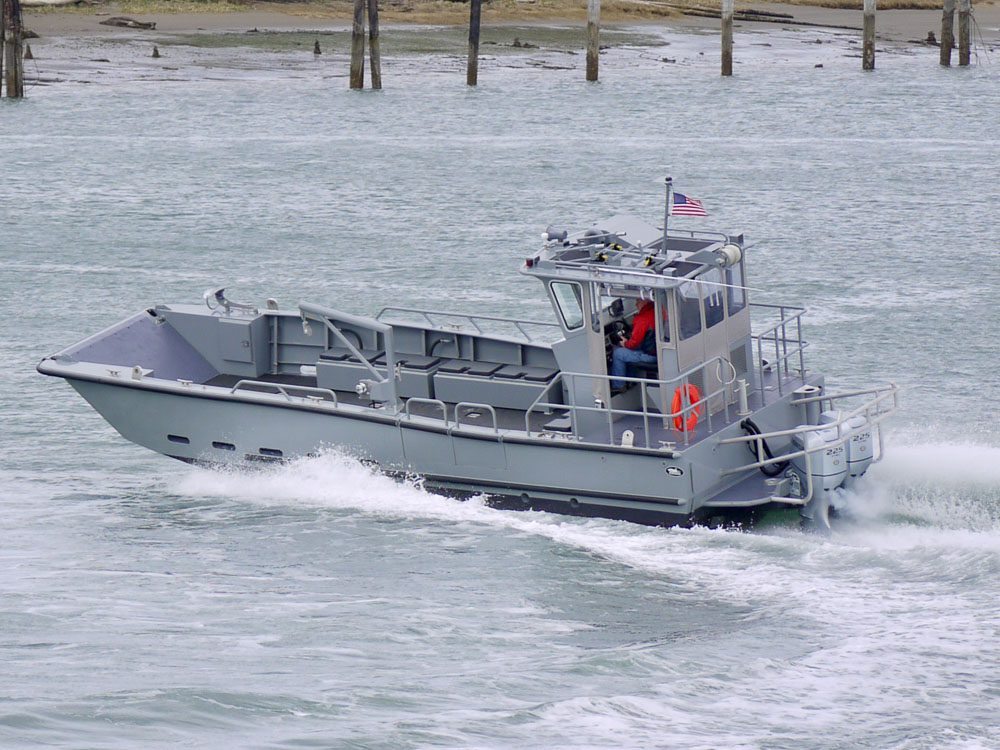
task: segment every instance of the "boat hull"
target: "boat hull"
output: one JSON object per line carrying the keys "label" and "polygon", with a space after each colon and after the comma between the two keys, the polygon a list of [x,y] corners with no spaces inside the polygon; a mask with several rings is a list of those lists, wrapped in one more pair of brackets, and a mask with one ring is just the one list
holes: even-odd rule
{"label": "boat hull", "polygon": [[[509,508],[546,510],[573,515],[604,517],[658,525],[690,524],[705,516],[693,503],[695,482],[690,465],[655,451],[636,452],[580,445],[561,440],[520,440],[484,429],[478,434],[459,434],[453,430],[416,425],[386,414],[370,417],[318,411],[307,406],[250,403],[196,391],[184,396],[146,388],[68,378],[68,382],[126,439],[169,457],[200,464],[254,464],[288,460],[332,449],[373,465],[390,474],[422,476],[428,490],[461,497],[487,495],[491,504]],[[712,508],[711,516],[720,515],[719,508]]]}

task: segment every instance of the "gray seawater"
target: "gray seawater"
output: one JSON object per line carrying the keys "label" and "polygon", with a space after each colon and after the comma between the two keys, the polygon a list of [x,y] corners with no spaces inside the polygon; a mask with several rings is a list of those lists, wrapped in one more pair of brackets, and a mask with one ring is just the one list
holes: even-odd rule
{"label": "gray seawater", "polygon": [[[875,75],[863,75],[843,36],[778,32],[738,38],[738,77],[718,78],[714,37],[668,34],[662,46],[624,45],[605,54],[600,85],[582,83],[582,58],[543,52],[485,61],[478,91],[465,90],[459,56],[391,57],[382,93],[346,91],[342,56],[315,63],[240,48],[168,51],[177,82],[153,82],[139,62],[96,77],[72,48],[50,44],[64,83],[33,87],[29,101],[0,106],[0,375],[3,448],[0,482],[0,747],[410,748],[415,747],[1000,748],[1000,403],[997,292],[1000,287],[1000,71],[990,64],[966,71],[938,69],[933,50],[886,52]],[[779,520],[750,532],[652,529],[614,522],[501,511],[436,497],[331,454],[259,474],[217,474],[174,463],[123,441],[65,385],[33,372],[39,358],[154,302],[196,300],[209,285],[227,283],[234,298],[315,301],[370,314],[387,303],[533,316],[549,314],[534,284],[515,273],[549,221],[583,222],[626,207],[655,220],[668,169],[682,191],[707,202],[711,227],[748,232],[755,299],[808,304],[811,365],[845,386],[892,379],[906,388],[904,406],[888,434],[888,456],[847,500],[855,515],[822,540]]]}

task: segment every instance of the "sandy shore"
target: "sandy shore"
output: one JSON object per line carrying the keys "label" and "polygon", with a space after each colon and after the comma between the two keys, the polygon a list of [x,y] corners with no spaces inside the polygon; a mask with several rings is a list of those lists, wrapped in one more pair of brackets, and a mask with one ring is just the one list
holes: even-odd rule
{"label": "sandy shore", "polygon": [[[108,16],[124,15],[146,22],[155,22],[158,33],[220,33],[255,29],[277,31],[306,29],[343,28],[351,20],[351,4],[345,0],[337,0],[323,5],[310,4],[258,3],[223,12],[135,12],[136,4],[121,7],[113,3],[80,9],[25,9],[25,27],[44,37],[70,37],[105,36],[124,31],[99,24]],[[676,28],[717,29],[718,19],[683,15],[676,7],[649,2],[630,3],[607,3],[602,15],[602,22],[609,25],[654,24]],[[516,23],[520,25],[561,22],[582,22],[585,18],[584,3],[545,6],[540,3],[512,2],[506,4],[484,5],[483,25]],[[381,14],[383,25],[418,24],[447,25],[467,23],[467,5],[449,2],[386,2]],[[941,12],[936,9],[879,10],[876,30],[880,38],[897,42],[925,39],[929,30],[940,34]],[[737,9],[751,9],[791,15],[792,25],[860,28],[862,18],[859,10],[764,2],[737,3]],[[975,5],[974,12],[979,36],[988,45],[1000,44],[1000,3]],[[778,24],[740,21],[736,28],[764,28]]]}

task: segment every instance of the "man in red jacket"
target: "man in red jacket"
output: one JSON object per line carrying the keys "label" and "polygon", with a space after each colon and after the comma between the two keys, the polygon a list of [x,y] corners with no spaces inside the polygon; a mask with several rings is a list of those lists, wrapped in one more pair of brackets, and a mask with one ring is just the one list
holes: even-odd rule
{"label": "man in red jacket", "polygon": [[617,390],[622,389],[625,385],[624,381],[614,379],[629,375],[629,364],[653,364],[657,363],[655,335],[655,306],[650,300],[638,299],[636,303],[636,313],[632,322],[632,333],[628,340],[623,340],[621,346],[615,346],[612,353],[611,372],[611,388]]}

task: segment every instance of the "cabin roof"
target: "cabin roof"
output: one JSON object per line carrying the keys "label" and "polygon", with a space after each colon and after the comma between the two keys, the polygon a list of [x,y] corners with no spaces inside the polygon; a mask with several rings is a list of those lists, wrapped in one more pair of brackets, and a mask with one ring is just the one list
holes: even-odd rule
{"label": "cabin roof", "polygon": [[540,278],[587,282],[598,282],[636,288],[672,288],[726,264],[719,252],[726,244],[736,244],[742,248],[742,238],[713,232],[697,232],[669,229],[665,242],[663,229],[649,224],[630,214],[619,214],[580,230],[549,227],[543,235],[544,245],[540,251],[526,260],[522,272]]}

